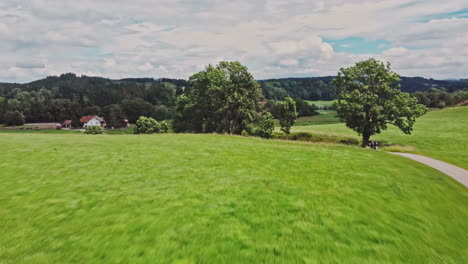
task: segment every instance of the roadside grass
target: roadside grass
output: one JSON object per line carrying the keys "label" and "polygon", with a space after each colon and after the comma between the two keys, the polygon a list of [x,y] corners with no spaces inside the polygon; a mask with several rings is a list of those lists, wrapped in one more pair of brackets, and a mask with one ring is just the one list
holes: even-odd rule
{"label": "roadside grass", "polygon": [[[468,169],[468,107],[452,107],[439,110],[432,110],[422,117],[417,120],[411,135],[407,135],[403,133],[395,127],[390,126],[388,130],[382,132],[382,134],[371,137],[371,140],[384,141],[389,145],[401,145],[406,152],[417,153],[447,162]],[[297,132],[308,132],[322,134],[353,137],[359,138],[355,132],[348,128],[342,123],[337,124],[315,125],[295,125],[291,130]]]}
{"label": "roadside grass", "polygon": [[387,153],[337,145],[307,144],[231,136],[178,134],[148,135],[101,135],[65,134],[61,135],[5,133],[0,136],[0,232],[0,263],[304,263],[463,263],[468,257],[468,220],[468,193],[466,188],[449,177],[431,168],[407,159]]}

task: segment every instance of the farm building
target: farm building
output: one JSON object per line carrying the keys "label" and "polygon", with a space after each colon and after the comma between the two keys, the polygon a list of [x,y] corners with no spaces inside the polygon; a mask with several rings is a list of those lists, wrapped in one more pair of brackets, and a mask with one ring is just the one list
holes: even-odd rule
{"label": "farm building", "polygon": [[96,115],[92,115],[94,116],[82,116],[84,117],[80,118],[80,122],[83,124],[83,128],[85,128],[88,126],[98,126],[105,127],[106,125],[106,123],[103,117],[100,117]]}

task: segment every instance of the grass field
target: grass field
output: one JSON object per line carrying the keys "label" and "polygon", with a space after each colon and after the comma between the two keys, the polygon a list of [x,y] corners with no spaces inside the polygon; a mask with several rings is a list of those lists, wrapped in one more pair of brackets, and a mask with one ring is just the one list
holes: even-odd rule
{"label": "grass field", "polygon": [[128,135],[32,134],[0,133],[0,232],[0,263],[306,263],[462,263],[468,259],[468,190],[450,178],[428,167],[404,158],[385,153],[352,147],[277,141],[213,135]]}
{"label": "grass field", "polygon": [[[406,145],[395,150],[407,150],[425,155],[457,165],[468,170],[468,107],[453,107],[440,110],[433,110],[417,120],[411,135],[407,135],[403,133],[395,127],[391,127],[386,131],[379,135],[373,136],[372,140],[384,141],[395,144]],[[299,123],[298,125],[293,127],[291,131],[299,131],[340,135],[354,136],[358,138],[357,134],[342,123],[319,125],[304,125]]]}
{"label": "grass field", "polygon": [[296,120],[295,125],[296,126],[319,125],[326,124],[336,124],[340,122],[338,118],[336,116],[336,112],[331,110],[318,110],[319,114],[320,115],[308,116],[300,117]]}
{"label": "grass field", "polygon": [[309,104],[313,104],[319,107],[327,106],[331,106],[336,100],[330,101],[326,101],[320,100],[314,101],[306,100]]}

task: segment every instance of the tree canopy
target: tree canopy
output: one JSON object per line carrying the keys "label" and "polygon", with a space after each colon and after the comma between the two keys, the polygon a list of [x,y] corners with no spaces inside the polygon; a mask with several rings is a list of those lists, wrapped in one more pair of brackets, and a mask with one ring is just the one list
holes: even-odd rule
{"label": "tree canopy", "polygon": [[362,146],[366,147],[371,136],[377,134],[386,129],[388,124],[392,124],[398,127],[406,134],[410,134],[416,118],[422,115],[427,111],[426,107],[418,103],[417,99],[409,94],[400,91],[399,86],[400,79],[399,75],[391,70],[390,63],[385,64],[374,59],[370,59],[359,62],[354,66],[347,68],[342,68],[334,81],[339,99],[335,105],[338,117],[345,121],[347,126],[362,135]]}
{"label": "tree canopy", "polygon": [[177,132],[186,132],[209,133],[213,132],[235,134],[240,134],[244,130],[249,130],[260,114],[260,107],[259,102],[262,97],[261,89],[246,67],[237,62],[221,62],[215,66],[209,65],[202,71],[193,75],[189,78],[187,92],[180,96],[177,102],[176,109],[176,114],[174,120],[174,130]]}

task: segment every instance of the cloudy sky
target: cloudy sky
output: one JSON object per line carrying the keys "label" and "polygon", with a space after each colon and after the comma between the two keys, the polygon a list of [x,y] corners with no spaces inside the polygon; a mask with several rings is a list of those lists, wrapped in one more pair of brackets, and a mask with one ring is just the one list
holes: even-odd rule
{"label": "cloudy sky", "polygon": [[441,78],[468,78],[468,0],[375,0],[369,1],[347,0],[306,1],[292,0],[252,0],[248,1],[188,0],[78,0],[74,1],[54,0],[0,0],[0,81],[25,82],[66,72],[113,78],[134,77],[164,77],[185,78],[202,69],[205,65],[223,60],[237,60],[246,65],[257,79],[284,77],[333,75],[342,67],[369,57],[373,57],[391,62],[393,69],[402,75]]}

